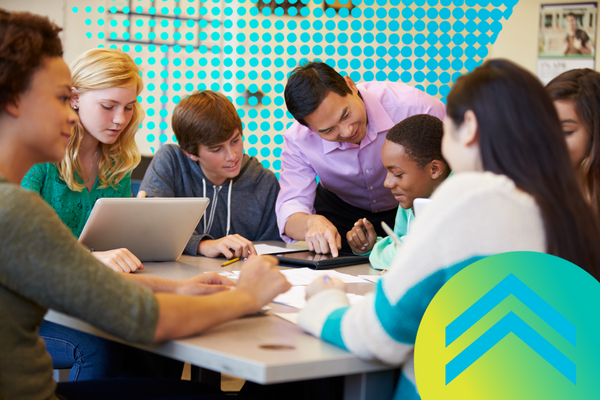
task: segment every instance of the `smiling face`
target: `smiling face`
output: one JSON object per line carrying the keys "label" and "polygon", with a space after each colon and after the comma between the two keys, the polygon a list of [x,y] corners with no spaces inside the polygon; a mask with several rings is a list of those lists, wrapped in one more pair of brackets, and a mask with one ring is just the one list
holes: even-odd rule
{"label": "smiling face", "polygon": [[33,75],[27,90],[21,94],[18,100],[18,109],[21,126],[19,138],[27,149],[28,153],[35,162],[59,162],[65,155],[65,150],[73,127],[78,121],[77,115],[71,108],[69,102],[71,94],[70,89],[71,75],[68,67],[60,56],[45,60],[41,67]]}
{"label": "smiling face", "polygon": [[591,137],[589,133],[577,114],[573,100],[555,100],[554,104],[561,122],[567,145],[571,162],[575,169],[579,168],[583,160],[588,156]]}
{"label": "smiling face", "polygon": [[227,179],[234,178],[239,175],[243,156],[243,145],[241,133],[236,129],[231,138],[224,142],[212,146],[198,145],[198,156],[192,155],[186,152],[187,156],[194,161],[198,162],[205,176],[214,184],[218,186],[225,182]]}
{"label": "smiling face", "polygon": [[432,164],[438,160],[433,161],[420,168],[417,163],[410,158],[402,145],[386,140],[382,149],[382,162],[387,171],[387,175],[383,186],[390,189],[395,198],[403,209],[409,209],[413,207],[414,198],[428,198],[439,184],[439,180],[433,178],[440,176],[439,171],[434,173]]}
{"label": "smiling face", "polygon": [[346,82],[352,91],[352,94],[342,96],[330,91],[323,101],[315,111],[304,118],[310,129],[315,132],[323,139],[327,141],[338,142],[345,142],[359,144],[364,138],[366,134],[367,116],[366,109],[363,101],[359,96],[357,87],[349,77],[345,77]]}
{"label": "smiling face", "polygon": [[108,144],[114,144],[123,130],[127,127],[133,116],[133,106],[137,100],[136,86],[129,86],[127,87],[118,87],[86,91],[78,96],[75,95],[72,104],[79,106],[79,116],[82,124],[86,132],[101,143]]}

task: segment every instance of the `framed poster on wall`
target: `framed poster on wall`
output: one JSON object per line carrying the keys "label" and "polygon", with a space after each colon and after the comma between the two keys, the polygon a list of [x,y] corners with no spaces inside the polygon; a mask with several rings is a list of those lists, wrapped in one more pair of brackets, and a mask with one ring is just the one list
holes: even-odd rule
{"label": "framed poster on wall", "polygon": [[587,68],[594,69],[597,20],[597,2],[591,3],[551,4],[541,5],[540,14],[538,53],[538,77],[544,85],[561,73],[568,70],[578,68]]}

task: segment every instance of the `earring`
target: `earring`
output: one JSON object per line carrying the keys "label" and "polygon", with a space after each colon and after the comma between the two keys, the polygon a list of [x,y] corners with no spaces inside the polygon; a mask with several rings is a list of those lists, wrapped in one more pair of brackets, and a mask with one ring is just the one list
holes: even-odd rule
{"label": "earring", "polygon": [[79,106],[78,108],[78,105],[73,105],[73,107],[72,107],[74,110],[78,110]]}

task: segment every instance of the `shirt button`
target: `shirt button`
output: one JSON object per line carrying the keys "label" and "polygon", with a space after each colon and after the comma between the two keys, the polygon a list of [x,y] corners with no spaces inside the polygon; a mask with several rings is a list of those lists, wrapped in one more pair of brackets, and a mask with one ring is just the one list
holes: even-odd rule
{"label": "shirt button", "polygon": [[376,203],[376,200],[373,200],[373,203]]}
{"label": "shirt button", "polygon": [[369,169],[366,169],[366,173],[369,173]]}
{"label": "shirt button", "polygon": [[370,190],[373,190],[373,186],[372,187],[371,185]]}

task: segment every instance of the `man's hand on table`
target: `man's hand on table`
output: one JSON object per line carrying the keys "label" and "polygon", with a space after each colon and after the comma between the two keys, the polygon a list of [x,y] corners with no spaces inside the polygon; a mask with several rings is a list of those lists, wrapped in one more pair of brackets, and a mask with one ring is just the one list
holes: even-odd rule
{"label": "man's hand on table", "polygon": [[235,289],[235,283],[232,281],[214,272],[207,272],[209,273],[204,273],[191,278],[180,281],[178,281],[175,289],[175,293],[183,295],[198,295],[209,294],[223,291],[227,291]]}
{"label": "man's hand on table", "polygon": [[229,235],[219,239],[213,240],[206,239],[201,241],[198,246],[198,253],[208,257],[217,257],[222,255],[229,259],[237,257],[240,258],[246,258],[251,255],[256,255],[257,253],[251,241],[237,234]]}
{"label": "man's hand on table", "polygon": [[336,258],[339,254],[339,250],[341,247],[341,237],[336,227],[326,218],[320,215],[310,215],[307,224],[307,231],[305,235],[305,239],[308,249],[317,253],[327,254],[330,253]]}
{"label": "man's hand on table", "polygon": [[258,311],[272,300],[278,295],[287,291],[291,288],[290,284],[279,270],[277,266],[279,261],[274,257],[270,256],[252,256],[247,260],[242,267],[236,290],[243,291],[247,293],[256,300],[254,312]]}

